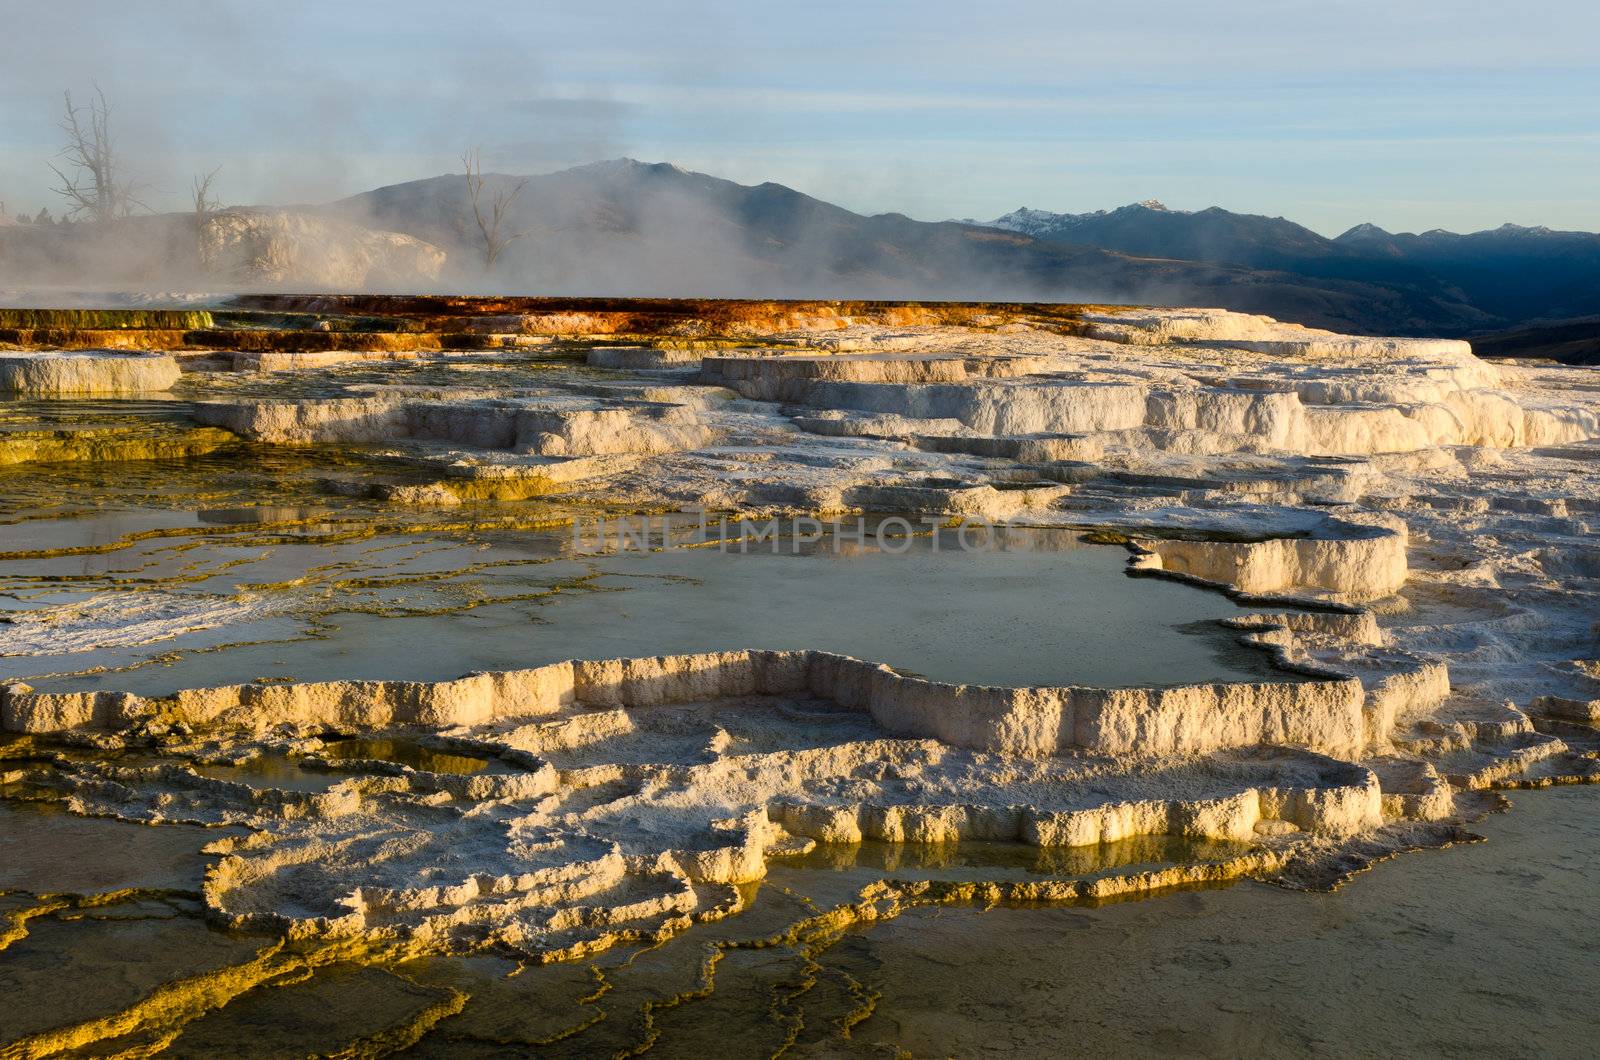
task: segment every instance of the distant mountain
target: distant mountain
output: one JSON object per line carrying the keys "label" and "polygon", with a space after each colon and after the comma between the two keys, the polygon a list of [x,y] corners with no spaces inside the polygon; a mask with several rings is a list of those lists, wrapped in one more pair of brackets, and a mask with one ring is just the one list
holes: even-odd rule
{"label": "distant mountain", "polygon": [[455,174],[381,188],[331,205],[326,210],[374,227],[408,233],[449,250],[461,278],[488,285],[512,282],[518,289],[555,294],[613,294],[719,296],[991,298],[1077,291],[1095,295],[1126,289],[1147,270],[1097,248],[1046,246],[1026,237],[961,224],[916,222],[895,213],[868,218],[771,182],[750,187],[661,163],[618,159],[531,178],[487,174],[486,196],[526,179],[505,220],[505,230],[521,233],[492,273],[474,267],[479,245],[464,177]]}
{"label": "distant mountain", "polygon": [[1216,207],[1194,212],[1173,210],[1151,200],[1107,211],[1077,214],[1022,208],[983,224],[1044,239],[1091,245],[1128,254],[1171,257],[1247,268],[1279,270],[1309,279],[1349,280],[1395,288],[1433,302],[1458,305],[1461,317],[1452,330],[1463,333],[1539,319],[1565,319],[1600,313],[1600,235],[1507,225],[1494,230],[1467,234],[1435,230],[1420,234],[1392,234],[1372,224],[1361,224],[1331,240],[1284,218],[1235,213]]}
{"label": "distant mountain", "polygon": [[1154,199],[1108,211],[1070,214],[1023,208],[986,223],[992,227],[1029,234],[1037,238],[1090,245],[1134,255],[1175,258],[1248,268],[1278,270],[1310,278],[1353,281],[1397,287],[1423,299],[1457,307],[1463,323],[1478,317],[1463,291],[1423,267],[1394,256],[1370,253],[1358,246],[1347,246],[1284,218],[1231,212],[1218,207],[1193,212],[1170,209]]}
{"label": "distant mountain", "polygon": [[208,263],[198,255],[193,218],[180,214],[138,218],[103,232],[85,224],[0,226],[0,281],[9,286],[64,284],[154,288],[363,289],[559,295],[1119,302],[1215,306],[1355,333],[1472,335],[1563,321],[1558,346],[1584,342],[1585,317],[1600,316],[1600,235],[1506,226],[1491,232],[1394,234],[1363,224],[1332,240],[1284,218],[1211,210],[1175,211],[1154,200],[1080,215],[1023,208],[991,221],[920,222],[899,214],[861,215],[776,183],[746,185],[666,164],[617,159],[530,178],[485,174],[484,198],[522,186],[503,217],[503,232],[517,234],[493,268],[486,268],[465,176],[459,173],[386,186],[327,205],[228,211],[227,246]]}
{"label": "distant mountain", "polygon": [[1256,268],[1292,268],[1309,260],[1324,259],[1345,260],[1361,255],[1286,219],[1234,213],[1216,207],[1196,212],[1172,210],[1153,199],[1112,210],[1081,214],[1053,213],[1024,207],[990,222],[975,222],[1044,239],[1092,245],[1137,255],[1217,262]]}
{"label": "distant mountain", "polygon": [[[841,297],[990,300],[1127,301],[1215,305],[1345,330],[1428,333],[1494,326],[1437,284],[1374,283],[1357,276],[1305,276],[1250,262],[1203,260],[1148,243],[1133,249],[967,222],[922,222],[897,214],[863,216],[778,184],[744,185],[672,166],[618,159],[529,179],[507,214],[507,228],[524,233],[490,275],[474,268],[475,242],[465,177],[450,175],[381,188],[323,208],[373,228],[402,232],[447,250],[463,281],[486,288],[560,294]],[[489,174],[488,193],[522,179]]]}
{"label": "distant mountain", "polygon": [[1462,291],[1471,302],[1488,313],[1508,321],[1580,317],[1600,313],[1600,234],[1506,224],[1494,229],[1464,235],[1436,229],[1420,234],[1394,234],[1366,223],[1337,236],[1335,243],[1364,256],[1404,263],[1422,268]]}

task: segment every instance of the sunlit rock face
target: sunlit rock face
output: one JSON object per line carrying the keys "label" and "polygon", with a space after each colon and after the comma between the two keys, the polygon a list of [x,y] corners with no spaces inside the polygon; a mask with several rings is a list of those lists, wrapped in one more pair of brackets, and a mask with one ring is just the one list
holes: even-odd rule
{"label": "sunlit rock face", "polygon": [[30,397],[95,396],[125,396],[167,391],[180,378],[177,361],[168,355],[91,351],[69,353],[41,352],[0,352],[0,394]]}
{"label": "sunlit rock face", "polygon": [[422,729],[458,753],[493,757],[513,767],[495,774],[455,775],[407,765],[345,780],[312,794],[265,790],[196,773],[191,763],[132,767],[69,763],[27,778],[81,811],[146,821],[248,824],[253,836],[215,849],[227,855],[206,880],[207,907],[225,923],[308,938],[355,938],[447,947],[495,941],[537,955],[564,949],[584,950],[736,910],[742,899],[727,887],[764,878],[769,858],[806,853],[813,843],[1007,841],[1051,848],[1111,843],[1153,834],[1236,841],[1345,838],[1383,826],[1383,792],[1373,772],[1310,748],[1357,756],[1363,744],[1363,686],[1354,679],[1150,690],[970,688],[908,679],[884,667],[817,653],[742,653],[571,664],[436,683],[377,682],[194,689],[158,701],[115,694],[38,694],[16,685],[4,691],[4,727],[32,733],[160,731],[227,735],[204,756],[238,765],[291,751],[317,770],[360,772],[361,763],[327,757],[328,731]]}
{"label": "sunlit rock face", "polygon": [[[1592,437],[1600,428],[1592,410],[1523,407],[1502,387],[1500,369],[1476,359],[1463,341],[1349,338],[1256,317],[1211,310],[1086,314],[1084,331],[1097,342],[1068,343],[1054,356],[889,352],[876,356],[781,358],[726,355],[706,359],[703,378],[753,398],[799,402],[827,410],[927,422],[927,431],[1007,437],[1068,434],[1162,449],[1270,451],[1303,456],[1363,456],[1460,445],[1502,447],[1550,444]],[[1118,363],[1107,358],[1103,342],[1139,347],[1146,352]]]}
{"label": "sunlit rock face", "polygon": [[532,402],[511,401],[415,400],[398,394],[377,397],[283,402],[264,401],[245,404],[207,403],[194,410],[201,423],[228,429],[250,440],[281,444],[352,443],[370,444],[412,439],[460,443],[477,449],[512,450],[539,456],[588,456],[622,453],[661,453],[700,446],[711,439],[713,433],[699,422],[692,408],[674,404],[639,402],[608,405],[592,402],[573,402],[562,407],[547,400]]}
{"label": "sunlit rock face", "polygon": [[[1049,871],[875,879],[761,927],[761,946],[800,946],[926,903],[1092,902],[1245,877],[1324,887],[1401,850],[1461,841],[1495,788],[1596,780],[1600,681],[1593,526],[1600,509],[1600,386],[1572,369],[1484,362],[1462,342],[1341,336],[1217,310],[652,303],[639,307],[338,299],[211,307],[218,320],[310,346],[252,312],[315,311],[327,348],[274,360],[178,340],[172,355],[0,354],[0,380],[31,399],[5,406],[0,453],[8,478],[0,582],[18,608],[0,656],[0,792],[92,820],[220,829],[188,879],[192,916],[265,945],[293,941],[295,969],[266,952],[204,981],[219,1005],[276,976],[317,982],[318,960],[362,963],[449,952],[552,961],[667,940],[697,925],[762,917],[822,859],[867,859],[866,847],[1028,849]],[[717,544],[705,528],[781,517],[783,541],[806,520],[870,513],[925,536],[989,522],[988,533],[1086,533],[1150,586],[1234,595],[1227,645],[1271,670],[1263,679],[1170,678],[1151,657],[1147,680],[1109,683],[926,677],[866,651],[764,646],[760,621],[730,650],[670,647],[667,634],[706,617],[686,603],[714,586],[621,561],[604,587],[585,568],[585,518],[666,513],[699,519],[693,549]],[[628,580],[664,586],[648,614],[623,609],[631,648],[486,662],[489,638],[512,620],[479,603],[628,593]],[[1104,610],[1065,593],[1048,613],[1005,630],[1022,654],[1069,655]],[[108,1040],[127,1025],[177,1040],[212,1002],[174,1001],[114,1027],[86,1023],[28,1048]],[[886,621],[912,625],[936,647],[973,635],[958,591],[944,612],[886,602]],[[127,516],[113,533],[62,507],[57,481]],[[530,644],[566,620],[559,603],[514,617]],[[456,639],[381,635],[423,612]],[[526,528],[577,521],[569,545],[555,547]],[[408,679],[413,654],[441,656],[442,679]],[[336,627],[363,623],[376,647],[352,652]],[[215,678],[156,681],[200,659]],[[326,550],[294,567],[276,553],[292,546]],[[410,535],[428,535],[404,562],[383,565]],[[867,533],[852,547],[882,555],[898,546]],[[404,360],[384,353],[382,335],[408,335]],[[321,673],[295,676],[294,659],[316,657]],[[535,583],[526,571],[546,562],[563,573]],[[1050,587],[1018,578],[1017,599]],[[791,601],[763,582],[773,612]],[[155,393],[136,402],[74,398]],[[1130,636],[1130,657],[1160,653]]]}

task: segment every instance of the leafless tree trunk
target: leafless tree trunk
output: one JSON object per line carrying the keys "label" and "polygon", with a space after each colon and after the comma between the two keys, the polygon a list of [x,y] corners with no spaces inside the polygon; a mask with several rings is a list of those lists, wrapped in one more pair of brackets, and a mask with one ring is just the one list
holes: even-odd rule
{"label": "leafless tree trunk", "polygon": [[209,272],[214,264],[212,249],[207,240],[207,231],[212,217],[220,208],[220,203],[212,194],[212,186],[221,166],[206,173],[195,175],[192,182],[192,196],[197,258],[203,271]]}
{"label": "leafless tree trunk", "polygon": [[96,84],[93,97],[86,106],[75,105],[70,92],[64,93],[64,111],[59,126],[69,139],[61,154],[66,170],[51,162],[50,167],[60,182],[55,190],[68,201],[67,217],[71,219],[85,218],[103,224],[124,219],[143,204],[138,201],[134,185],[119,178],[119,162],[110,126],[111,108],[102,90]]}
{"label": "leafless tree trunk", "polygon": [[480,153],[476,148],[463,152],[462,160],[467,180],[470,204],[479,235],[479,239],[486,269],[493,269],[506,247],[512,242],[523,237],[526,232],[506,230],[506,214],[527,183],[525,178],[519,179],[512,185],[503,185],[491,191],[486,214],[483,200],[486,183],[481,171]]}

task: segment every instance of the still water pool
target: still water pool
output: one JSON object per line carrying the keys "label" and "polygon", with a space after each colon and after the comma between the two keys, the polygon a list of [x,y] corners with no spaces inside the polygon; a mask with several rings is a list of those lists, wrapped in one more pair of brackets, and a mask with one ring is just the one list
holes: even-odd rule
{"label": "still water pool", "polygon": [[435,522],[410,525],[315,510],[250,509],[194,512],[141,508],[0,526],[0,604],[8,621],[0,635],[0,677],[25,680],[40,688],[118,688],[156,695],[177,688],[252,680],[443,679],[474,670],[528,667],[565,659],[621,657],[746,648],[828,650],[890,665],[939,680],[998,685],[1130,685],[1290,678],[1215,622],[1245,612],[1220,594],[1162,580],[1128,577],[1121,547],[1085,544],[1074,530],[1012,530],[983,547],[963,549],[954,531],[889,541],[825,538],[794,550],[714,545],[590,553],[566,530]]}

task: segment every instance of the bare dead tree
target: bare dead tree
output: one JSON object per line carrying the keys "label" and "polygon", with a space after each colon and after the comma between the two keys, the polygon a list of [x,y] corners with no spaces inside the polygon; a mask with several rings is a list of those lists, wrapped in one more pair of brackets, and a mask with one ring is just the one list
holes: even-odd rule
{"label": "bare dead tree", "polygon": [[135,185],[121,178],[119,160],[111,130],[111,108],[102,90],[95,84],[93,97],[86,106],[74,104],[70,91],[64,94],[64,111],[58,127],[67,135],[67,143],[60,153],[65,169],[53,163],[48,164],[60,183],[54,190],[67,200],[67,219],[85,218],[103,224],[125,219],[137,208],[146,208],[138,199]]}
{"label": "bare dead tree", "polygon": [[206,237],[213,215],[220,210],[221,204],[212,193],[213,183],[220,170],[220,166],[204,174],[195,174],[192,183],[192,200],[197,258],[203,270],[209,271],[213,265],[213,251]]}
{"label": "bare dead tree", "polygon": [[466,174],[470,204],[479,235],[479,241],[486,269],[493,269],[506,247],[527,234],[521,231],[509,231],[506,226],[506,214],[526,185],[526,178],[520,178],[510,185],[503,184],[491,189],[485,214],[484,192],[488,181],[482,174],[479,149],[468,149],[461,158]]}

